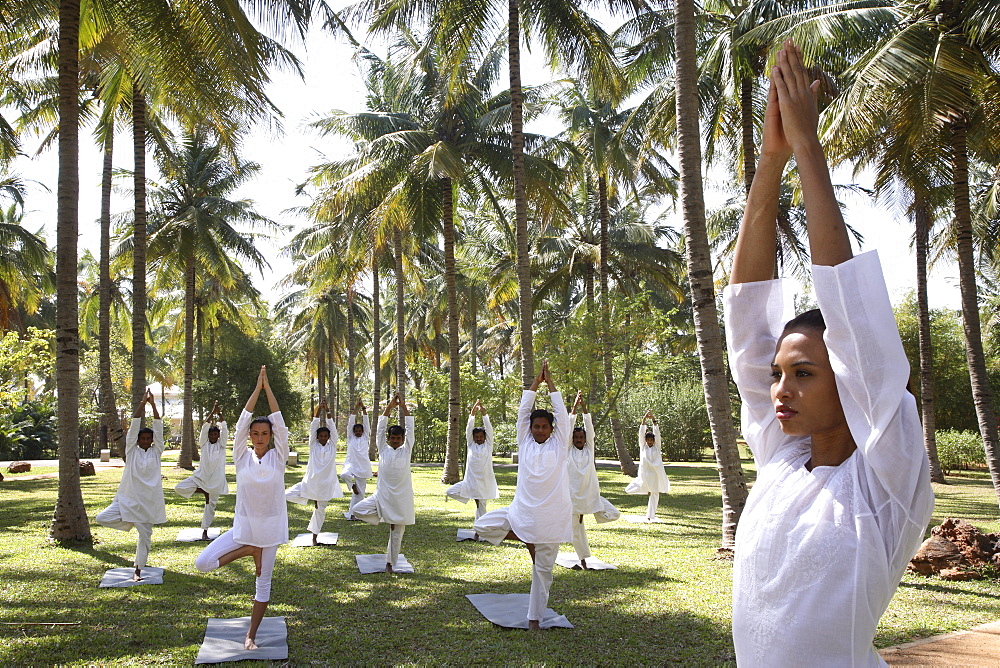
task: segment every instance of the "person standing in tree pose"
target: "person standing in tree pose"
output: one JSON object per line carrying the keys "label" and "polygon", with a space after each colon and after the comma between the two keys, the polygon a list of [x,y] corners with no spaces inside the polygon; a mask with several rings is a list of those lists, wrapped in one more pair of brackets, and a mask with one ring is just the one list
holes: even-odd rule
{"label": "person standing in tree pose", "polygon": [[[906,389],[909,371],[876,252],[854,257],[818,136],[817,89],[802,64],[800,49],[788,40],[776,56],[765,115],[761,153],[738,238],[730,285],[723,291],[729,358],[742,401],[742,431],[754,456],[758,473],[737,529],[733,581],[733,636],[737,662],[742,666],[885,666],[872,644],[877,625],[922,539],[933,510],[933,494],[915,399]],[[793,286],[773,279],[779,190],[785,163],[794,153],[805,203],[814,290],[820,308],[793,317]]]}
{"label": "person standing in tree pose", "polygon": [[314,417],[310,425],[310,452],[304,479],[286,490],[286,501],[299,504],[307,504],[310,500],[314,502],[314,509],[307,530],[312,533],[312,544],[318,546],[318,535],[322,530],[327,505],[330,499],[344,496],[337,479],[336,451],[338,436],[334,421],[330,415],[325,397],[316,408]]}
{"label": "person standing in tree pose", "polygon": [[582,409],[583,427],[574,427],[571,436],[571,447],[567,460],[570,492],[573,506],[573,544],[582,569],[587,569],[586,561],[591,555],[584,522],[584,515],[593,513],[598,524],[617,520],[620,516],[620,512],[600,494],[599,483],[596,472],[594,448],[594,430],[591,415],[588,411],[581,391],[577,395],[570,417],[570,424],[575,426],[578,408]]}
{"label": "person standing in tree pose", "polygon": [[[352,493],[350,501],[349,512],[351,521],[357,519],[353,514],[354,507],[364,498],[367,479],[372,476],[372,468],[369,456],[369,442],[370,424],[366,407],[359,398],[352,414],[348,417],[347,444],[345,459],[340,476],[342,481],[348,486]],[[362,416],[363,423],[356,422],[358,415]]]}
{"label": "person standing in tree pose", "polygon": [[[378,420],[376,431],[376,441],[379,452],[379,464],[376,491],[355,506],[353,512],[356,517],[370,524],[389,523],[390,533],[386,555],[387,561],[385,571],[391,573],[399,555],[402,539],[406,526],[415,524],[414,498],[410,464],[414,438],[414,419],[397,392]],[[387,428],[387,422],[392,410],[399,405],[404,416],[404,426],[396,425]]]}
{"label": "person standing in tree pose", "polygon": [[[195,565],[201,573],[211,571],[244,557],[253,557],[256,569],[255,593],[249,629],[244,642],[246,650],[258,649],[254,638],[269,604],[274,565],[278,546],[288,542],[287,508],[284,496],[284,474],[288,451],[288,433],[277,401],[269,385],[265,366],[262,366],[256,384],[236,425],[233,443],[233,460],[235,465],[237,489],[233,528],[208,545],[196,559]],[[262,390],[266,393],[270,416],[253,418],[252,412]]]}
{"label": "person standing in tree pose", "polygon": [[[118,490],[111,504],[96,516],[95,521],[103,526],[127,532],[135,526],[138,536],[134,564],[135,568],[133,581],[141,581],[141,569],[146,567],[150,548],[153,525],[166,523],[165,503],[162,486],[161,458],[164,448],[163,425],[152,392],[147,388],[142,400],[135,410],[126,438],[125,466]],[[151,406],[153,415],[152,428],[140,428],[147,403]]]}
{"label": "person standing in tree pose", "polygon": [[[465,503],[472,498],[476,504],[475,519],[479,519],[486,511],[486,500],[499,498],[499,491],[493,467],[493,452],[494,434],[489,416],[485,411],[479,399],[471,409],[467,424],[466,434],[467,438],[467,455],[463,480],[449,487],[446,493],[449,497]],[[477,410],[482,414],[483,427],[475,427]]]}
{"label": "person standing in tree pose", "polygon": [[228,430],[226,422],[221,419],[221,411],[216,400],[206,422],[202,426],[199,441],[201,456],[199,466],[192,475],[175,485],[175,491],[184,498],[189,498],[195,493],[204,494],[205,502],[201,524],[202,532],[201,540],[209,540],[208,531],[215,517],[215,512],[220,496],[229,493],[229,489],[225,471],[226,461],[226,444],[228,440]]}
{"label": "person standing in tree pose", "polygon": [[[546,361],[529,389],[523,392],[517,418],[518,470],[514,499],[509,507],[490,511],[477,520],[474,526],[476,533],[484,539],[498,546],[506,538],[525,542],[533,562],[532,580],[527,614],[529,629],[538,630],[547,605],[552,579],[552,571],[560,543],[571,542],[573,535],[571,525],[572,505],[568,481],[567,456],[570,440],[570,420],[561,395],[555,386]],[[544,381],[547,385],[554,412],[533,408],[538,386]]]}
{"label": "person standing in tree pose", "polygon": [[[639,426],[638,437],[640,453],[640,463],[638,477],[629,483],[626,489],[626,493],[633,494],[648,494],[646,520],[655,521],[660,493],[669,493],[670,487],[669,479],[665,474],[661,451],[661,438],[658,424],[652,413],[648,410]],[[652,424],[651,430],[647,431],[646,423],[648,419]]]}

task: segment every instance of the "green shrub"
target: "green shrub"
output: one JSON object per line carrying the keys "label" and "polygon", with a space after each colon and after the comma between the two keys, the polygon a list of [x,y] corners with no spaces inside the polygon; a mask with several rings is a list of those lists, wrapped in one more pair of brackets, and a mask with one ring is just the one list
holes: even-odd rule
{"label": "green shrub", "polygon": [[956,470],[967,470],[975,466],[985,466],[985,452],[980,434],[972,431],[961,431],[948,429],[936,431],[936,440],[939,462],[944,474]]}
{"label": "green shrub", "polygon": [[[651,409],[658,420],[662,439],[663,460],[682,461],[701,461],[712,447],[711,432],[701,382],[688,378],[677,378],[667,382],[633,386],[620,406],[624,433],[630,452],[638,459],[638,443],[637,434],[638,424],[647,409]],[[614,456],[612,452],[605,456]]]}

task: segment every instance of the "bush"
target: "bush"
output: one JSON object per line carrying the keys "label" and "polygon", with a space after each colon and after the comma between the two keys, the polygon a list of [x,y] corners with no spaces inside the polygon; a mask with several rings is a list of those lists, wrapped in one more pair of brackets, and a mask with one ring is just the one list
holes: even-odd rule
{"label": "bush", "polygon": [[0,411],[0,457],[7,459],[39,459],[56,455],[56,423],[51,398],[47,400],[27,400],[19,406],[8,411]]}
{"label": "bush", "polygon": [[961,431],[948,429],[935,432],[939,462],[943,472],[947,474],[955,470],[968,470],[974,466],[985,466],[985,452],[980,434],[972,431]]}
{"label": "bush", "polygon": [[711,429],[708,418],[702,386],[699,381],[684,378],[668,383],[650,383],[631,390],[620,405],[624,433],[630,452],[638,459],[638,445],[637,434],[638,424],[647,409],[651,409],[659,422],[664,460],[683,461],[700,461],[712,447]]}

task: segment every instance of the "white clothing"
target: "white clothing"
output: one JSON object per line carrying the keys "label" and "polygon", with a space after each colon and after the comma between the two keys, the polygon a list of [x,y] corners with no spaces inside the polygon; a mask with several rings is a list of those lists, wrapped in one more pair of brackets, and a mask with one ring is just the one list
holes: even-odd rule
{"label": "white clothing", "polygon": [[733,639],[740,666],[799,666],[806,659],[810,666],[885,666],[872,644],[878,620],[889,604],[907,564],[919,546],[934,506],[916,401],[905,388],[909,372],[876,252],[869,252],[833,267],[812,266],[814,289],[827,326],[824,336],[848,425],[858,449],[841,465],[805,468],[811,456],[809,439],[783,435],[770,397],[771,365],[783,326],[793,315],[792,292],[779,280],[730,285],[724,293],[730,364],[741,396],[743,434],[754,455],[758,472],[737,531],[733,583]]}
{"label": "white clothing", "polygon": [[[354,514],[354,510],[358,503],[362,501],[365,497],[366,487],[366,479],[362,478],[351,478],[349,482],[345,480],[351,488],[351,495],[349,505],[349,514]],[[355,485],[359,492],[356,495],[353,491]]]}
{"label": "white clothing", "polygon": [[345,484],[350,485],[357,480],[363,480],[372,477],[373,473],[369,453],[370,420],[368,414],[363,414],[363,433],[359,438],[354,435],[354,427],[356,423],[356,415],[351,414],[348,419],[346,432],[346,450],[344,463],[340,475]]}
{"label": "white clothing", "polygon": [[285,495],[286,501],[302,505],[313,504],[313,508],[307,529],[310,533],[317,534],[321,533],[325,520],[325,512],[329,501],[312,500],[302,496],[302,488],[303,482],[299,482],[286,490]]}
{"label": "white clothing", "polygon": [[[229,531],[222,534],[207,546],[203,550],[196,559],[195,566],[202,572],[208,572],[220,567],[219,561],[221,557],[241,547],[240,543],[236,542],[233,536],[234,531]],[[261,556],[261,574],[255,578],[255,593],[254,600],[260,602],[269,602],[270,597],[273,571],[277,549],[276,545],[263,548]]]}
{"label": "white clothing", "polygon": [[119,487],[113,501],[117,501],[118,513],[122,522],[160,524],[166,523],[165,503],[162,486],[161,456],[164,449],[163,428],[162,420],[156,419],[152,420],[153,441],[151,446],[144,450],[138,446],[138,433],[141,428],[141,418],[133,418],[126,436],[126,460]]}
{"label": "white clothing", "polygon": [[630,494],[644,494],[652,492],[668,493],[670,488],[669,480],[665,473],[661,452],[661,438],[658,424],[652,424],[652,431],[654,435],[654,442],[651,446],[646,444],[645,435],[647,431],[645,425],[639,424],[638,439],[640,454],[639,476],[628,484],[625,491]]}
{"label": "white clothing", "polygon": [[476,508],[475,515],[475,519],[477,520],[485,514],[487,505],[485,499],[475,499]]}
{"label": "white clothing", "polygon": [[[325,425],[330,431],[330,437],[326,445],[321,445],[317,438],[317,431],[322,425],[319,417],[313,419],[310,425],[309,459],[306,472],[301,482],[294,486],[296,493],[290,496],[286,493],[287,501],[303,504],[310,500],[326,502],[333,498],[339,498],[344,495],[337,478],[336,450],[338,435],[333,418],[326,418]],[[296,501],[294,497],[302,499]]]}
{"label": "white clothing", "polygon": [[[217,497],[229,493],[229,489],[225,471],[226,461],[226,445],[228,441],[228,426],[223,420],[217,424],[220,432],[219,438],[215,444],[209,442],[208,435],[211,423],[206,423],[202,426],[199,437],[200,459],[199,466],[185,482],[190,481],[206,492]],[[178,485],[174,490],[186,498],[190,498],[195,490],[186,486],[182,487]]]}
{"label": "white clothing", "polygon": [[[579,514],[601,513],[598,522],[606,522],[617,518],[620,514],[610,503],[600,495],[600,489],[595,466],[594,447],[594,430],[590,413],[584,413],[583,418],[586,440],[584,448],[579,449],[572,445],[572,430],[570,434],[570,443],[567,460],[570,492],[573,505],[573,512]],[[575,422],[575,413],[570,417],[571,427]]]}
{"label": "white clothing", "polygon": [[148,522],[132,522],[124,521],[121,517],[121,509],[117,497],[110,505],[96,516],[95,521],[103,526],[110,528],[127,532],[134,527],[137,532],[137,545],[134,563],[135,567],[144,568],[147,564],[148,555],[151,547],[151,540],[153,524]]}
{"label": "white clothing", "polygon": [[493,453],[494,433],[488,414],[483,414],[483,422],[486,438],[482,444],[477,444],[472,437],[476,419],[474,415],[470,415],[467,422],[466,434],[467,438],[467,452],[464,476],[463,480],[449,487],[446,493],[449,497],[465,503],[471,499],[483,500],[499,498],[499,491],[493,467]]}
{"label": "white clothing", "polygon": [[401,543],[406,525],[400,524],[394,524],[390,531],[386,552],[387,564],[395,565],[398,559],[401,548]]}
{"label": "white clothing", "polygon": [[[395,449],[388,445],[386,434],[388,417],[382,414],[378,419],[376,430],[376,441],[379,451],[379,463],[376,490],[372,495],[355,506],[352,512],[361,519],[370,522],[370,507],[373,502],[380,521],[392,524],[411,525],[415,523],[414,495],[413,491],[410,464],[410,459],[414,442],[414,419],[411,415],[404,418],[405,432],[404,443]],[[367,520],[361,514],[369,516]]]}
{"label": "white clothing", "polygon": [[252,414],[243,410],[237,423],[233,444],[233,458],[236,470],[237,492],[232,533],[235,543],[263,547],[270,547],[288,542],[288,526],[286,502],[284,495],[284,474],[288,451],[288,431],[280,411],[271,414],[273,446],[260,459],[248,444]]}
{"label": "white clothing", "polygon": [[555,420],[553,431],[549,439],[542,443],[537,443],[530,433],[530,416],[536,395],[534,391],[524,390],[519,408],[516,427],[519,452],[517,481],[513,500],[509,508],[509,520],[515,534],[524,542],[537,543],[559,543],[572,541],[571,519],[572,509],[569,488],[567,465],[568,435],[571,431],[569,416],[560,393],[555,391],[550,394]]}
{"label": "white clothing", "polygon": [[659,492],[650,492],[648,497],[646,519],[651,521],[656,519],[656,511],[657,511],[660,494]]}
{"label": "white clothing", "polygon": [[[204,505],[201,527],[204,531],[210,528],[215,516],[215,510],[217,506],[219,498],[219,494],[210,494]],[[184,498],[189,498],[196,492],[199,487],[198,483],[192,476],[180,481],[175,487],[175,491]]]}
{"label": "white clothing", "polygon": [[584,515],[579,513],[573,513],[573,538],[572,542],[578,559],[583,560],[591,556],[584,520]]}

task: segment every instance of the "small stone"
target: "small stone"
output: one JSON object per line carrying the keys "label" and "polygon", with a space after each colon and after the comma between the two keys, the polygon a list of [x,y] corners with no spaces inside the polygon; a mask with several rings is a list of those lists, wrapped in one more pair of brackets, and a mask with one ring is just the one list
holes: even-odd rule
{"label": "small stone", "polygon": [[940,571],[939,575],[943,580],[952,581],[958,581],[979,580],[983,579],[983,575],[976,571],[960,568],[948,568]]}
{"label": "small stone", "polygon": [[80,477],[92,476],[96,476],[95,468],[93,462],[89,461],[82,461],[82,459],[79,463],[80,469]]}
{"label": "small stone", "polygon": [[8,471],[11,473],[20,473],[29,472],[31,469],[31,463],[24,461],[16,461],[11,463],[8,467]]}
{"label": "small stone", "polygon": [[954,543],[940,535],[933,535],[922,544],[909,564],[909,570],[925,575],[931,575],[948,568],[956,566],[963,561],[963,554]]}

